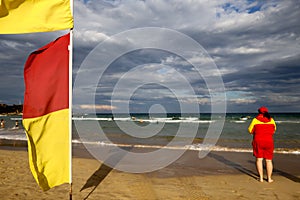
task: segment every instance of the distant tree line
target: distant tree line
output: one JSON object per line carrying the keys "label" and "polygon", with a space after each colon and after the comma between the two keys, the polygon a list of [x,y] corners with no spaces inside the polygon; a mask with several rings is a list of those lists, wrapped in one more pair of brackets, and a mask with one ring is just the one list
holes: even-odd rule
{"label": "distant tree line", "polygon": [[0,114],[18,114],[22,113],[23,107],[23,105],[17,105],[13,104],[15,105],[0,104]]}

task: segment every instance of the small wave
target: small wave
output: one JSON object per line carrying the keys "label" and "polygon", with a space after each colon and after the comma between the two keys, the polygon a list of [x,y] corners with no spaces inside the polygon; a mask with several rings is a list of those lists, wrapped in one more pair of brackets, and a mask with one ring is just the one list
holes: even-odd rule
{"label": "small wave", "polygon": [[15,121],[22,121],[22,117],[14,117],[10,118],[10,120]]}
{"label": "small wave", "polygon": [[299,124],[300,122],[300,121],[288,120],[284,120],[286,121],[274,121],[279,124],[284,123],[292,123]]}
{"label": "small wave", "polygon": [[[202,151],[225,152],[229,152],[246,153],[252,153],[252,149],[250,148],[242,148],[226,147],[210,145],[199,144],[195,144],[182,146],[169,146],[157,145],[137,144],[123,144],[121,143],[117,144],[109,142],[99,141],[96,142],[84,141],[83,144],[101,146],[106,146],[125,147],[138,148],[159,149],[180,150]],[[279,148],[274,150],[274,153],[283,154],[293,154],[300,155],[300,149],[281,149]]]}
{"label": "small wave", "polygon": [[25,132],[24,135],[16,134],[0,134],[0,139],[14,140],[18,141],[18,140],[22,141],[26,141],[27,139],[26,134],[25,136]]}
{"label": "small wave", "polygon": [[188,149],[190,150],[203,151],[210,151],[227,152],[252,152],[252,149],[246,148],[236,148],[226,147],[211,145],[195,144],[191,145],[188,145]]}
{"label": "small wave", "polygon": [[247,121],[243,120],[233,120],[229,122],[236,123],[245,123]]}
{"label": "small wave", "polygon": [[95,118],[81,117],[72,117],[72,120],[83,121],[112,121],[112,119],[110,118]]}
{"label": "small wave", "polygon": [[137,118],[112,118],[98,118],[78,117],[74,117],[71,119],[78,121],[112,121],[131,122],[139,122],[158,123],[212,123],[216,121],[214,120],[199,120],[199,118],[180,118],[176,119],[170,118],[153,118],[149,119]]}
{"label": "small wave", "polygon": [[289,154],[293,154],[300,155],[300,149],[294,149],[282,148],[278,148],[274,150],[274,153]]}

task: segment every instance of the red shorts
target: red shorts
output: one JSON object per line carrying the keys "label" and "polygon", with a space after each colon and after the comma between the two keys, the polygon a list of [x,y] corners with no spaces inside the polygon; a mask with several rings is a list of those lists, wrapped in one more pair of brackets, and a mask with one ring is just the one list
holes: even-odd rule
{"label": "red shorts", "polygon": [[264,158],[270,160],[274,159],[273,158],[274,145],[273,141],[254,141],[252,142],[253,150],[253,155],[257,158]]}

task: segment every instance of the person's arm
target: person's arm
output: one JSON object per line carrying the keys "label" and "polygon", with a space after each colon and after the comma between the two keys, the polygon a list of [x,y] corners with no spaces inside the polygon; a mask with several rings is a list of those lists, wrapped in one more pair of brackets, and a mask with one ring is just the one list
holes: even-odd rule
{"label": "person's arm", "polygon": [[275,133],[277,126],[276,128],[276,124],[273,118],[272,117],[271,122],[274,126],[274,133]]}
{"label": "person's arm", "polygon": [[254,118],[248,128],[249,133],[252,134],[253,134],[254,130],[254,127],[256,123],[256,118]]}

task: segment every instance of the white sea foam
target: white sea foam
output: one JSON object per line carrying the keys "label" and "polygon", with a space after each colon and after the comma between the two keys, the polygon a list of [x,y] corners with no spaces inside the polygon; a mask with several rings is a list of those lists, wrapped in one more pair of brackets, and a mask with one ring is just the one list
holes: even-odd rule
{"label": "white sea foam", "polygon": [[0,139],[14,140],[18,140],[23,141],[27,140],[25,132],[21,132],[19,131],[17,132],[9,130],[7,131],[8,130],[4,131],[3,130],[1,131],[0,132]]}
{"label": "white sea foam", "polygon": [[292,123],[299,124],[300,122],[300,121],[292,120],[284,120],[280,121],[274,121],[279,124],[284,123]]}
{"label": "white sea foam", "polygon": [[245,120],[233,120],[229,122],[236,123],[245,123],[247,121]]}
{"label": "white sea foam", "polygon": [[[103,141],[99,141],[95,142],[84,141],[83,144],[99,146],[108,146],[123,147],[138,148],[159,149],[180,150],[202,151],[225,152],[233,152],[244,153],[242,152],[248,153],[252,153],[252,149],[250,148],[236,148],[217,146],[212,145],[196,144],[181,146],[170,146],[158,145],[138,144],[117,144]],[[300,149],[276,149],[275,148],[274,153],[283,154],[291,154],[300,155]]]}
{"label": "white sea foam", "polygon": [[14,117],[10,118],[10,120],[15,121],[22,121],[22,117]]}
{"label": "white sea foam", "polygon": [[121,121],[125,122],[130,121],[135,122],[139,122],[158,123],[212,123],[216,121],[214,120],[200,120],[200,119],[195,117],[181,118],[176,119],[172,118],[153,118],[147,119],[141,118],[137,118],[131,117],[133,118],[125,117],[121,117],[119,118],[117,117],[113,119],[112,118],[108,118],[100,117],[102,118],[92,117],[74,117],[71,119],[79,121]]}

